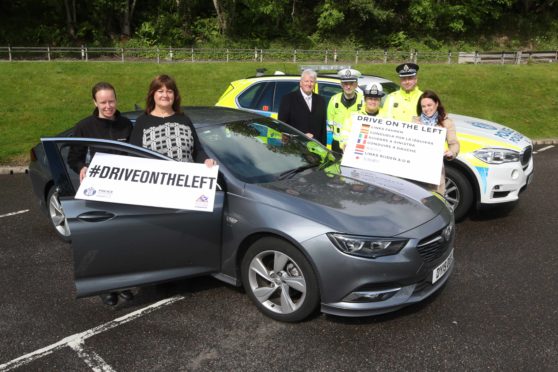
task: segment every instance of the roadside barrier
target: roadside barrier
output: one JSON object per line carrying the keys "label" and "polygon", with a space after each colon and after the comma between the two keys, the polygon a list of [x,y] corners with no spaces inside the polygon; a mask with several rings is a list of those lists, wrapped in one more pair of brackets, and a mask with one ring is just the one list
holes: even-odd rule
{"label": "roadside barrier", "polygon": [[421,52],[417,50],[404,51],[382,50],[344,50],[262,49],[234,49],[224,48],[220,49],[202,48],[129,48],[107,47],[53,47],[49,46],[41,47],[26,47],[0,46],[0,61],[85,61],[146,62],[166,63],[181,62],[265,62],[322,63],[377,64],[398,63],[404,61],[411,61],[419,63],[462,64],[466,63],[477,64],[515,64],[538,63],[553,63],[558,62],[558,51],[527,51],[473,52]]}

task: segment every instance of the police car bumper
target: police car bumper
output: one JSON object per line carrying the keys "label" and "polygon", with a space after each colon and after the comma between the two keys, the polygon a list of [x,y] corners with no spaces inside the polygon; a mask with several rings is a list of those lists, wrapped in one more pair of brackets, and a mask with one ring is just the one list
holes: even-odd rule
{"label": "police car bumper", "polygon": [[532,158],[526,166],[518,162],[500,164],[489,167],[483,184],[481,184],[480,197],[480,205],[492,205],[501,203],[514,202],[518,199],[520,192],[524,191],[532,181],[534,174],[534,168]]}

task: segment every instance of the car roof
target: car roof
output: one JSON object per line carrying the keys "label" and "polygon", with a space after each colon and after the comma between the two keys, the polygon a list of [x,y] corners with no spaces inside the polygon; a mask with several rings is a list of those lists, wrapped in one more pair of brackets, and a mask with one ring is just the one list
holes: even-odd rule
{"label": "car roof", "polygon": [[[279,74],[277,75],[267,75],[251,76],[240,80],[268,80],[272,81],[283,80],[296,80],[300,79],[300,75],[290,74]],[[372,82],[378,82],[383,84],[390,83],[397,84],[392,81],[388,79],[381,77],[373,75],[361,75],[358,80],[358,84],[361,86],[366,85]],[[340,78],[335,72],[330,74],[318,74],[318,80],[322,80],[325,79],[340,83]]]}
{"label": "car roof", "polygon": [[[391,80],[381,77],[373,75],[361,75],[358,79],[359,86],[360,85],[365,85],[371,82],[388,83],[393,83]],[[321,76],[331,78],[339,80],[341,79],[335,74],[325,74],[323,75],[318,75]]]}
{"label": "car roof", "polygon": [[196,125],[211,125],[237,121],[259,119],[265,118],[263,116],[246,110],[214,106],[193,106],[189,107],[184,107],[184,112],[192,121]]}
{"label": "car roof", "polygon": [[[183,106],[184,113],[190,118],[195,126],[200,126],[220,124],[230,122],[246,120],[261,119],[266,117],[246,110],[215,106]],[[121,114],[134,122],[138,117],[145,112],[141,110],[136,111],[124,112]]]}

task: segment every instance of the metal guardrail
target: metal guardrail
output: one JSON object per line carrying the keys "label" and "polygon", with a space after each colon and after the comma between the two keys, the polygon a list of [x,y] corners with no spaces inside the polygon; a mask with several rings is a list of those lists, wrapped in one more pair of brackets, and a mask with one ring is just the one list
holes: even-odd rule
{"label": "metal guardrail", "polygon": [[84,46],[78,47],[22,47],[0,46],[0,61],[51,61],[55,60],[82,61],[124,61],[165,63],[178,62],[278,62],[340,64],[382,64],[409,61],[427,63],[438,63],[453,64],[472,63],[513,64],[558,62],[558,51],[520,51],[486,52],[422,52],[414,50],[408,51],[373,50],[339,50],[265,49],[237,49],[181,48],[137,48],[91,47]]}
{"label": "metal guardrail", "polygon": [[458,63],[485,64],[513,64],[536,63],[550,63],[558,61],[558,51],[503,51],[501,52],[477,52],[471,53],[459,52]]}

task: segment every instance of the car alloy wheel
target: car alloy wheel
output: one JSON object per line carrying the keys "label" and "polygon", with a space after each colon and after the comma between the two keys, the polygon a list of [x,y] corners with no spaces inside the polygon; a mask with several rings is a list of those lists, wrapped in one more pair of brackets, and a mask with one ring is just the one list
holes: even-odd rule
{"label": "car alloy wheel", "polygon": [[272,238],[263,238],[250,247],[243,260],[242,269],[242,276],[245,290],[260,310],[273,319],[291,322],[301,321],[310,315],[317,307],[319,300],[317,282],[311,266],[301,252],[287,242]]}
{"label": "car alloy wheel", "polygon": [[445,189],[446,188],[444,196],[446,200],[452,208],[456,221],[462,220],[467,214],[473,203],[473,190],[467,178],[460,172],[452,167],[446,167]]}
{"label": "car alloy wheel", "polygon": [[447,177],[445,179],[445,187],[446,189],[445,194],[445,198],[452,208],[452,210],[455,210],[455,207],[460,204],[459,203],[461,197],[460,192],[457,186],[453,180]]}
{"label": "car alloy wheel", "polygon": [[49,218],[58,236],[64,240],[69,241],[71,236],[69,228],[65,214],[62,206],[59,200],[59,195],[56,187],[52,187],[49,192],[47,200],[48,200],[48,208]]}

